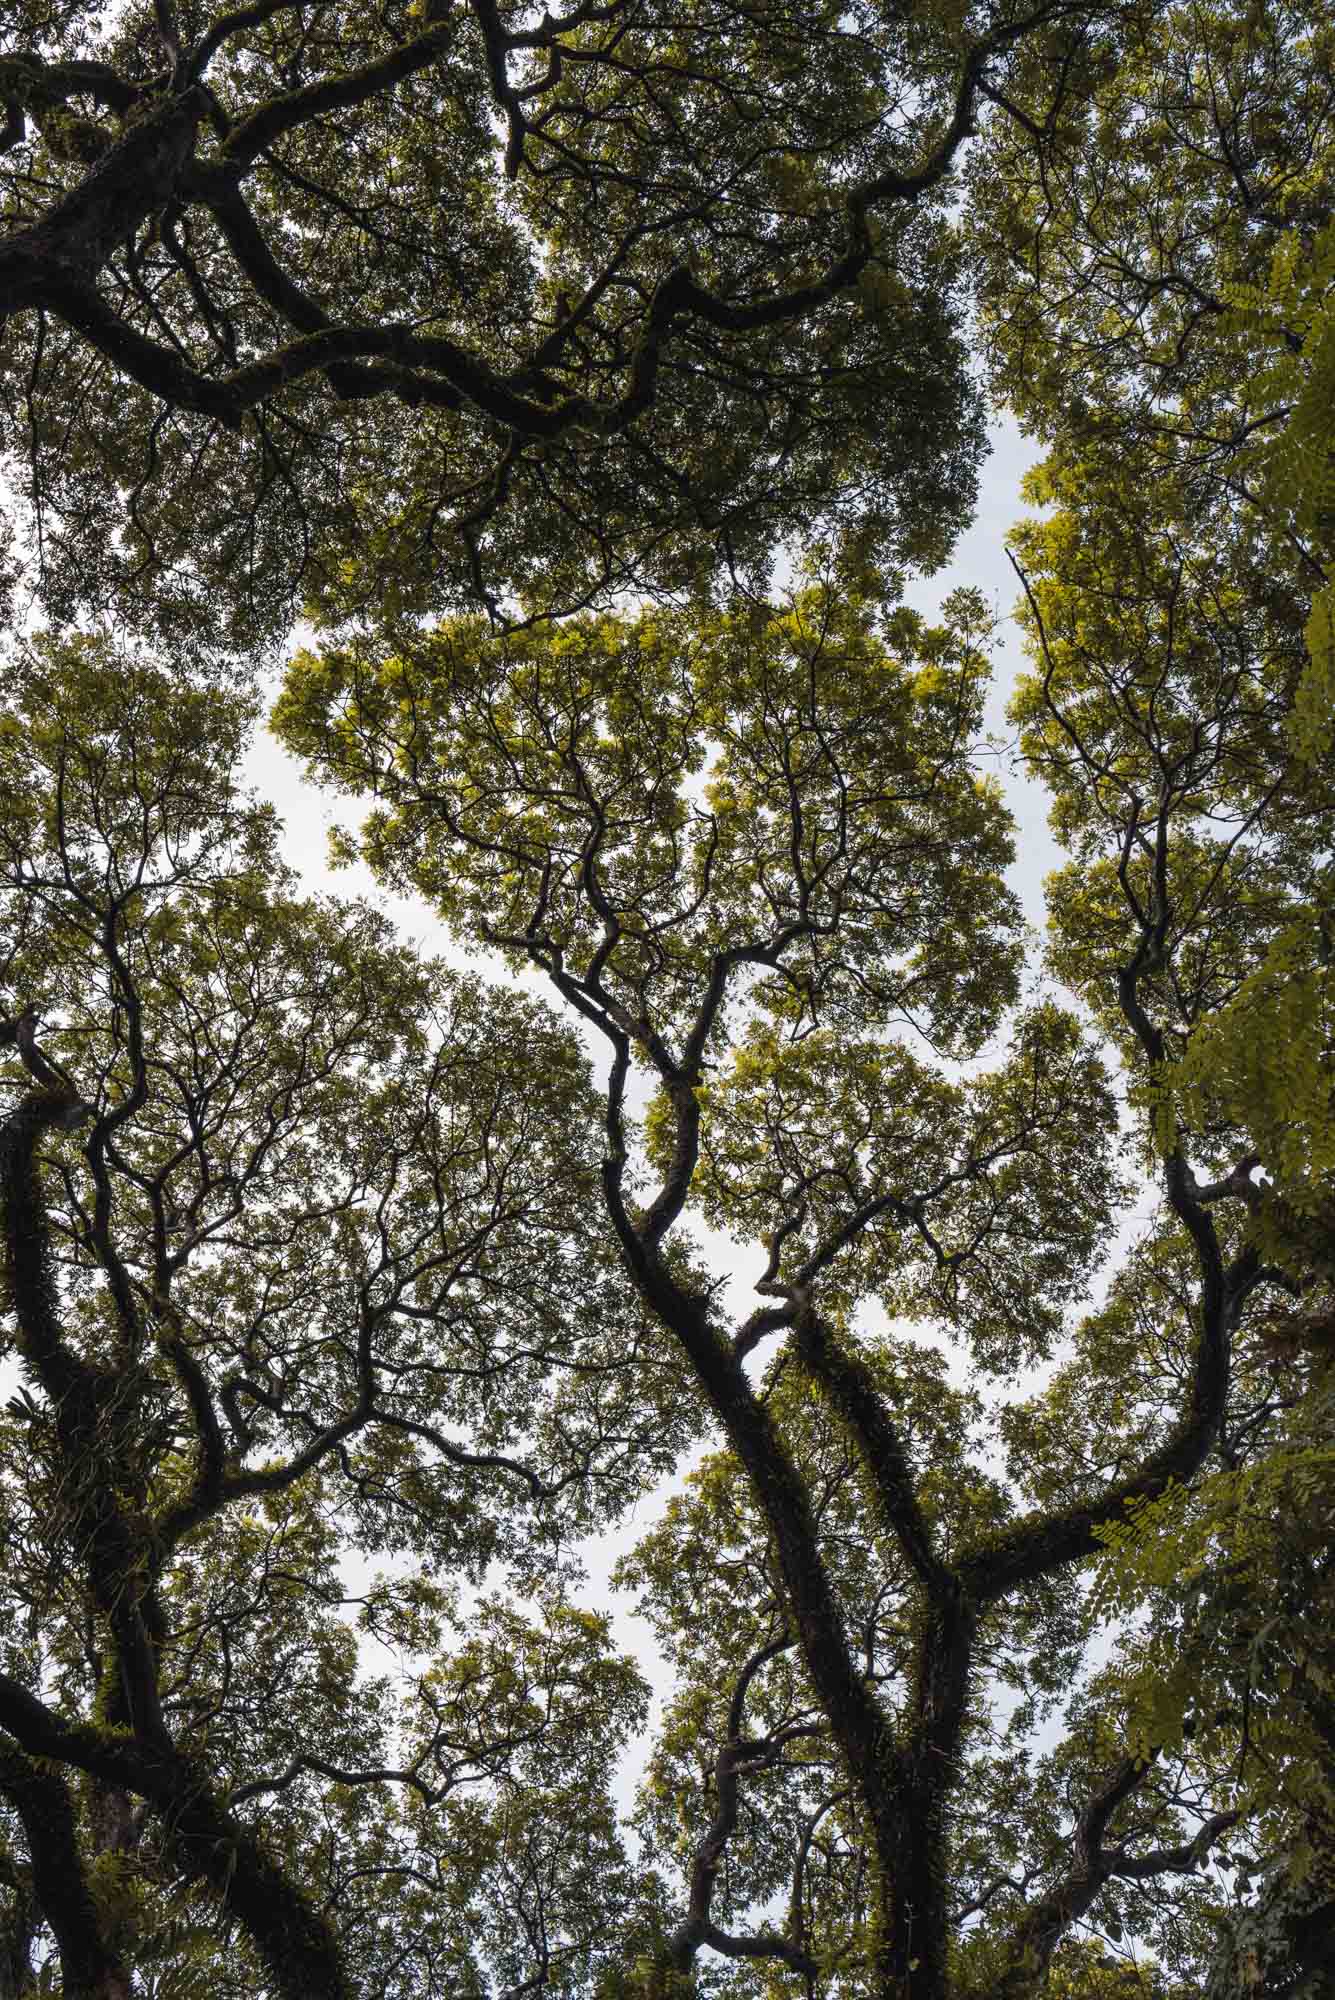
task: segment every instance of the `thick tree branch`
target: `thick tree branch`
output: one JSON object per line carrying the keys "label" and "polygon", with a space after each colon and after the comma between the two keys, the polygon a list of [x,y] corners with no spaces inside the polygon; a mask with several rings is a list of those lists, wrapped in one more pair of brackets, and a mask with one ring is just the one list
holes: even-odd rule
{"label": "thick tree branch", "polygon": [[1027,2000],[1041,1982],[1054,1950],[1073,1923],[1083,1916],[1113,1871],[1113,1856],[1103,1850],[1102,1837],[1114,1813],[1143,1783],[1151,1765],[1148,1760],[1130,1757],[1122,1760],[1090,1798],[1079,1817],[1072,1835],[1073,1858],[1070,1868],[1057,1884],[1024,1912],[1010,1938],[1010,1962],[997,1987],[997,2000]]}
{"label": "thick tree branch", "polygon": [[234,1915],[253,1939],[284,1999],[354,2000],[328,1927],[287,1879],[253,1835],[216,1802],[199,1772],[164,1740],[150,1744],[126,1740],[92,1725],[66,1723],[9,1675],[0,1675],[0,1724],[30,1757],[69,1765],[146,1799],[161,1819],[186,1868],[206,1879],[223,1909]]}
{"label": "thick tree branch", "polygon": [[247,168],[283,135],[312,120],[362,104],[431,65],[446,52],[455,36],[455,25],[452,21],[432,27],[399,47],[340,76],[326,77],[271,100],[231,129],[222,151],[222,158],[229,166]]}
{"label": "thick tree branch", "polygon": [[[168,99],[136,124],[89,171],[80,185],[53,205],[43,217],[0,242],[0,329],[10,314],[35,306],[47,306],[66,317],[65,306],[76,306],[84,293],[89,294],[88,324],[96,327],[94,280],[117,249],[173,194],[181,170],[190,153],[205,103],[202,93],[192,90]],[[109,307],[102,307],[106,320],[115,320]]]}
{"label": "thick tree branch", "polygon": [[[537,401],[517,394],[498,371],[446,338],[420,336],[410,324],[339,325],[279,268],[233,201],[218,201],[216,210],[246,276],[305,336],[221,378],[205,373],[122,318],[96,289],[96,276],[149,215],[197,188],[213,206],[206,187],[249,170],[282,136],[313,120],[367,103],[440,59],[455,38],[455,20],[433,21],[422,34],[343,75],[323,77],[269,100],[227,131],[218,167],[191,161],[196,127],[218,111],[197,81],[165,99],[105,153],[80,186],[0,247],[0,291],[7,313],[40,306],[61,318],[131,379],[171,407],[193,410],[228,425],[313,372],[326,372],[337,394],[355,398],[385,392],[452,406],[464,400],[520,438],[553,439],[576,429],[611,438],[632,428],[654,400],[665,347],[678,320],[693,319],[724,333],[743,334],[801,321],[855,284],[873,253],[867,217],[879,204],[917,200],[943,180],[971,131],[982,74],[990,61],[1068,7],[1044,7],[980,40],[962,64],[954,108],[944,129],[916,168],[883,170],[848,193],[849,244],[815,279],[760,298],[738,300],[702,285],[683,263],[658,280],[635,341],[621,393],[605,402],[579,396]],[[92,64],[43,70],[47,89],[100,91],[122,111],[141,94]],[[269,18],[279,7],[260,4],[222,18],[182,66],[196,80],[228,35]],[[482,11],[503,104],[516,96],[505,82],[499,24]],[[388,370],[352,366],[374,360],[393,364]]]}
{"label": "thick tree branch", "polygon": [[1148,1880],[1165,1873],[1190,1873],[1198,1867],[1215,1841],[1241,1821],[1244,1815],[1237,1811],[1227,1811],[1208,1817],[1190,1840],[1173,1848],[1152,1850],[1142,1855],[1134,1855],[1121,1847],[1109,1856],[1109,1874],[1127,1880]]}
{"label": "thick tree branch", "polygon": [[86,1562],[90,1587],[115,1637],[124,1713],[150,1742],[165,1737],[159,1698],[157,1653],[163,1633],[162,1613],[149,1577],[143,1538],[118,1496],[117,1479],[132,1489],[135,1475],[126,1467],[120,1433],[123,1398],[133,1405],[134,1383],[91,1367],[62,1339],[45,1212],[33,1153],[42,1133],[53,1126],[68,1129],[87,1113],[67,1082],[29,1094],[0,1126],[0,1225],[3,1229],[4,1278],[18,1326],[20,1353],[51,1401],[73,1519],[72,1537]]}
{"label": "thick tree branch", "polygon": [[933,1549],[930,1531],[918,1502],[916,1485],[903,1442],[887,1415],[881,1395],[858,1357],[835,1339],[817,1311],[808,1305],[798,1318],[796,1352],[804,1369],[820,1386],[830,1404],[855,1441],[881,1511],[886,1530],[901,1549],[933,1602],[941,1602],[957,1596],[958,1584]]}
{"label": "thick tree branch", "polygon": [[[841,1611],[822,1562],[808,1493],[767,1410],[754,1394],[737,1355],[712,1324],[706,1303],[676,1284],[657,1251],[645,1244],[622,1204],[614,1162],[605,1169],[610,1210],[632,1278],[646,1303],[680,1344],[747,1475],[772,1534],[803,1657],[871,1829],[878,1859],[878,1898],[892,1895],[891,1871],[901,1846],[903,1791],[899,1754],[892,1727],[854,1666]],[[901,1976],[907,1960],[906,1941],[892,1923],[881,1947],[880,1977]]]}
{"label": "thick tree branch", "polygon": [[32,1896],[56,1939],[65,1993],[93,2000],[130,2000],[130,1977],[123,1960],[104,1934],[104,1927],[84,1869],[73,1806],[64,1779],[20,1752],[12,1743],[0,1737],[0,1792],[16,1810],[23,1827],[30,1859]]}

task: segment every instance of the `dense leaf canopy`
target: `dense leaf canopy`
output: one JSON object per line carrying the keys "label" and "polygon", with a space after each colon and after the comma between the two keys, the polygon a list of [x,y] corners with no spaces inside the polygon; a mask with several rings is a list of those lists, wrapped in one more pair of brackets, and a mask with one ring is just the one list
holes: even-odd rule
{"label": "dense leaf canopy", "polygon": [[896,7],[585,0],[556,14],[496,0],[319,6],[269,0],[236,9],[136,0],[114,9],[23,0],[4,29],[0,94],[8,106],[0,173],[8,233],[0,247],[9,450],[31,490],[49,608],[66,617],[108,600],[171,630],[271,636],[303,599],[343,612],[392,600],[411,608],[571,609],[615,588],[708,589],[715,572],[763,578],[777,538],[841,519],[886,568],[943,559],[970,506],[981,435],[978,394],[965,373],[958,243],[948,217],[947,172],[1026,40],[1080,35],[1088,9],[1066,0],[906,12]]}
{"label": "dense leaf canopy", "polygon": [[[1330,22],[1317,7],[868,7],[364,5],[23,2],[0,52],[3,331],[17,602],[35,592],[49,629],[15,622],[0,667],[0,1184],[6,1403],[0,1418],[0,2000],[708,2000],[1321,2000],[1335,1959],[1335,1052],[1331,596],[1335,241]],[[1028,663],[1009,696],[1015,759],[1046,790],[1061,849],[1040,950],[1008,882],[1014,829],[983,733],[997,614],[963,586],[930,619],[904,607],[903,574],[941,562],[971,505],[985,390],[1043,443],[1010,544]],[[334,852],[435,912],[439,955],[406,945],[376,902],[307,892],[242,770],[262,712],[257,666],[303,602],[312,616],[269,721],[316,782],[359,803]],[[587,1589],[590,1551],[617,1537],[609,1592]],[[964,312],[985,349],[986,382],[965,367]]]}

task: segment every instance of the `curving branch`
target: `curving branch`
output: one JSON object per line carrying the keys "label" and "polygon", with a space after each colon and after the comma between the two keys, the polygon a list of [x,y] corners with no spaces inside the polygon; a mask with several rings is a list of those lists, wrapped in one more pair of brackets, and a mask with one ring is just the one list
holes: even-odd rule
{"label": "curving branch", "polygon": [[1010,1961],[997,1989],[998,2000],[1027,2000],[1046,1970],[1054,1950],[1071,1926],[1084,1915],[1110,1879],[1148,1880],[1170,1872],[1191,1873],[1199,1866],[1213,1844],[1243,1817],[1239,1812],[1224,1812],[1206,1819],[1192,1839],[1176,1847],[1133,1856],[1126,1846],[1105,1848],[1104,1835],[1115,1813],[1142,1785],[1158,1752],[1151,1752],[1150,1758],[1127,1757],[1118,1764],[1088,1799],[1072,1831],[1072,1863],[1064,1876],[1023,1911],[1009,1938]]}
{"label": "curving branch", "polygon": [[165,1624],[155,1580],[162,1559],[142,1518],[127,1509],[121,1493],[135,1491],[135,1473],[123,1462],[121,1398],[135,1395],[134,1383],[89,1366],[63,1338],[44,1206],[33,1154],[42,1134],[53,1126],[69,1130],[88,1114],[69,1081],[36,1047],[31,1009],[11,1025],[25,1064],[44,1086],[30,1093],[0,1126],[0,1209],[5,1285],[17,1322],[20,1354],[51,1401],[71,1516],[70,1535],[87,1568],[90,1591],[113,1641],[109,1714],[130,1733],[113,1735],[98,1725],[66,1722],[9,1675],[0,1676],[0,1725],[31,1758],[66,1764],[148,1800],[164,1819],[184,1855],[253,1936],[287,2000],[305,2000],[315,1990],[345,2000],[349,1993],[328,1930],[250,1834],[218,1807],[196,1769],[174,1748],[163,1715],[158,1676]]}
{"label": "curving branch", "polygon": [[1151,1766],[1147,1759],[1128,1757],[1121,1761],[1091,1796],[1079,1816],[1072,1834],[1073,1861],[1065,1876],[1024,1911],[1009,1937],[1010,1961],[997,1987],[997,2000],[1026,2000],[1042,1977],[1056,1947],[1074,1922],[1083,1916],[1111,1874],[1111,1857],[1103,1850],[1102,1837],[1115,1811],[1140,1788]]}
{"label": "curving branch", "polygon": [[228,167],[245,169],[285,134],[310,121],[363,104],[437,61],[455,37],[454,22],[433,26],[382,57],[268,100],[261,108],[231,128],[221,150],[221,159]]}
{"label": "curving branch", "polygon": [[729,1705],[725,1739],[715,1760],[716,1812],[706,1833],[696,1847],[691,1865],[688,1913],[669,1939],[668,1954],[673,1968],[685,1973],[703,1944],[734,1958],[773,1958],[813,1978],[818,1968],[794,1941],[766,1932],[739,1939],[722,1931],[711,1921],[711,1907],[718,1872],[738,1818],[741,1776],[770,1768],[779,1761],[785,1745],[802,1737],[822,1733],[824,1725],[799,1723],[780,1729],[759,1740],[746,1740],[742,1733],[746,1696],[758,1671],[797,1642],[787,1633],[759,1648],[740,1670]]}
{"label": "curving branch", "polygon": [[[647,1305],[679,1342],[747,1475],[771,1531],[799,1644],[816,1693],[866,1816],[878,1861],[877,1894],[892,1900],[899,1891],[892,1872],[902,1839],[904,1792],[901,1757],[892,1726],[854,1663],[841,1610],[822,1558],[810,1498],[770,1414],[752,1388],[734,1349],[714,1326],[707,1303],[677,1282],[656,1246],[647,1244],[625,1205],[621,1190],[624,1157],[604,1163],[604,1183],[608,1207],[630,1274]],[[902,1978],[908,1956],[903,1928],[892,1920],[884,1928],[878,1951],[877,1976]]]}
{"label": "curving branch", "polygon": [[[219,19],[176,65],[184,87],[160,93],[148,115],[139,115],[146,92],[99,64],[44,64],[32,56],[7,58],[0,81],[11,104],[89,92],[133,123],[102,151],[81,184],[0,246],[0,316],[35,308],[50,311],[157,400],[232,425],[304,377],[324,373],[336,396],[398,395],[409,401],[467,402],[521,439],[554,439],[574,430],[611,438],[632,428],[653,402],[669,339],[686,320],[735,336],[802,321],[856,284],[874,253],[868,217],[882,205],[915,201],[943,182],[972,132],[988,65],[1038,29],[1079,9],[1068,0],[1055,0],[983,36],[962,61],[953,110],[916,166],[886,169],[848,190],[846,246],[807,282],[746,299],[703,284],[683,261],[658,280],[625,365],[621,392],[603,401],[579,395],[544,401],[518,395],[498,369],[443,337],[422,337],[409,322],[338,323],[277,268],[235,206],[239,180],[288,133],[391,92],[447,53],[458,23],[435,15],[423,32],[366,63],[277,95],[232,124],[201,79],[229,37],[280,13],[286,0],[263,0]],[[157,211],[193,200],[214,209],[246,278],[303,336],[220,378],[191,365],[180,348],[152,340],[117,313],[95,284],[114,253]],[[493,6],[478,0],[477,10],[498,103],[512,122],[510,172],[517,172],[525,125],[519,93],[505,79],[508,52],[543,45],[553,54],[552,81],[559,71],[559,35],[588,20],[613,18],[616,7],[581,9],[566,20],[508,34]],[[196,132],[205,119],[222,125],[221,144],[213,161],[195,155]],[[509,377],[542,379],[552,335]],[[377,371],[348,366],[372,360],[393,364]]]}
{"label": "curving branch", "polygon": [[107,306],[99,312],[94,280],[116,251],[171,196],[193,148],[196,131],[206,107],[203,93],[193,88],[158,105],[99,158],[79,186],[57,201],[39,220],[16,231],[0,244],[0,328],[16,312],[45,306],[63,317],[86,308],[91,324],[120,326]]}
{"label": "curving branch", "polygon": [[1156,1849],[1142,1855],[1133,1855],[1124,1847],[1110,1854],[1109,1875],[1128,1880],[1148,1880],[1166,1873],[1190,1873],[1200,1866],[1213,1844],[1245,1817],[1240,1811],[1225,1811],[1206,1818],[1191,1839],[1172,1848]]}
{"label": "curving branch", "polygon": [[[1188,1398],[1172,1436],[1130,1476],[1105,1486],[1101,1492],[1054,1515],[1033,1514],[958,1565],[966,1590],[983,1605],[1098,1552],[1098,1527],[1124,1518],[1128,1507],[1160,1496],[1173,1481],[1188,1481],[1204,1462],[1219,1433],[1226,1405],[1231,1339],[1246,1300],[1264,1275],[1256,1250],[1247,1248],[1226,1265],[1207,1202],[1215,1190],[1198,1188],[1179,1145],[1163,1161],[1163,1184],[1168,1201],[1194,1246],[1199,1277],[1199,1332]],[[1167,815],[1162,814],[1155,845],[1155,906],[1144,911],[1127,887],[1141,933],[1136,950],[1120,971],[1117,985],[1121,1009],[1153,1079],[1167,1056],[1164,1034],[1150,1018],[1141,999],[1141,980],[1162,952],[1168,911],[1164,856]],[[1250,1156],[1233,1171],[1228,1190],[1242,1195],[1251,1164]],[[1139,813],[1133,805],[1127,827],[1134,828]]]}

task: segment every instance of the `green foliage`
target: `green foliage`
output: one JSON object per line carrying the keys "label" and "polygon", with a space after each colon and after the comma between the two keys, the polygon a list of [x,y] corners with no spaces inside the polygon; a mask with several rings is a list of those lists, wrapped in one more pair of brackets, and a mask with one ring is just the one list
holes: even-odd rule
{"label": "green foliage", "polygon": [[[1054,824],[1075,857],[1050,883],[1051,962],[1142,1072],[1134,1093],[1148,1162],[1163,1160],[1184,1222],[1193,1196],[1229,1220],[1229,1255],[1270,1277],[1284,1299],[1234,1337],[1236,1430],[1225,1419],[1220,1472],[1136,1494],[1122,1518],[1107,1521],[1093,1611],[1143,1624],[1121,1691],[1131,1744],[1214,1768],[1241,1819],[1233,1909],[1208,1973],[1210,1992],[1308,1991],[1324,1949],[1313,1912],[1329,1888],[1331,1851],[1327,1546],[1332,1478],[1327,1331],[1333,1153],[1328,977],[1330,781],[1331,262],[1327,23],[1309,10],[1167,9],[1145,24],[1143,63],[1086,84],[1083,149],[1062,152],[1015,263],[988,276],[997,378],[1051,445],[1027,495],[1048,511],[1015,533],[1032,667],[1013,700],[1024,754],[1052,789]],[[1176,1369],[1184,1242],[1132,1264],[1082,1338],[1082,1361],[1005,1424],[1038,1495],[1064,1492],[1058,1437],[1063,1422],[1135,1418],[1154,1442],[1146,1364]],[[1043,264],[1056,255],[1071,281],[1044,325],[1035,316]],[[1148,89],[1148,109],[1127,123],[1128,96]],[[1098,1387],[1091,1406],[1077,1373],[1092,1365]],[[1191,134],[1185,158],[1168,140]]]}
{"label": "green foliage", "polygon": [[630,588],[709,595],[721,567],[760,584],[783,541],[856,523],[867,555],[890,570],[943,560],[971,507],[984,432],[961,329],[963,274],[944,183],[971,127],[980,58],[1004,77],[1030,18],[995,8],[784,5],[744,14],[711,0],[648,15],[625,0],[534,21],[492,0],[454,10],[438,0],[184,8],[166,31],[151,0],[131,0],[114,13],[19,0],[0,37],[0,92],[8,120],[0,163],[0,259],[8,317],[0,386],[8,454],[25,467],[18,527],[40,569],[48,616],[69,620],[105,610],[202,647],[277,641],[303,604],[331,619],[485,609],[570,611]]}
{"label": "green foliage", "polygon": [[[126,1585],[145,1593],[176,1758],[194,1760],[295,1883],[341,1881],[347,1961],[368,1988],[416,1993],[423,1963],[469,1966],[479,1928],[520,1924],[536,1875],[550,1923],[570,1926],[571,1977],[583,1977],[612,1918],[589,1902],[620,1851],[604,1787],[643,1693],[602,1624],[563,1602],[564,1546],[669,1467],[697,1421],[679,1375],[595,1242],[570,1235],[571,1207],[591,1190],[587,1066],[572,1038],[539,1005],[413,956],[369,908],[303,899],[276,854],[276,821],[236,784],[251,705],[243,690],[179,681],[100,642],[41,642],[13,664],[0,750],[7,980],[76,1067],[94,1119],[85,1153],[61,1140],[62,1201],[51,1210],[68,1364],[19,1339],[30,1380],[6,1422],[5,1592],[25,1621],[7,1642],[5,1668],[26,1686],[39,1659],[66,1717],[101,1717],[96,1741],[136,1754],[144,1736],[126,1697],[118,1603],[78,1586],[90,1494],[124,1520]],[[87,1798],[88,1881],[109,1938],[166,1989],[253,1992],[264,1977],[242,1928],[223,1974],[207,1889],[190,1886],[167,1813],[104,1845],[100,1780]],[[395,1963],[384,1892],[432,1843],[466,1892],[447,1918],[423,1915],[420,1951]],[[459,1584],[489,1568],[518,1588],[547,1579],[546,1640],[495,1609],[490,1643],[475,1612],[452,1654]],[[602,1824],[603,1844],[558,1890],[524,1827]],[[51,1368],[81,1366],[100,1409],[95,1447],[69,1425]],[[367,1640],[432,1661],[408,1690],[359,1666],[358,1623]],[[404,1762],[433,1809],[417,1827],[363,1773]],[[379,1550],[407,1562],[350,1592],[341,1567]],[[518,1756],[527,1803],[518,1819],[505,1803]]]}
{"label": "green foliage", "polygon": [[1208,1129],[1226,1121],[1250,1134],[1266,1170],[1268,1187],[1257,1212],[1256,1236],[1269,1254],[1292,1260],[1296,1255],[1329,1271],[1332,1257],[1331,1219],[1335,1216],[1335,1120],[1331,1112],[1335,1062],[1335,1010],[1325,912],[1314,910],[1276,936],[1259,967],[1243,982],[1232,1001],[1194,1035],[1168,1086],[1181,1117],[1194,1130]]}
{"label": "green foliage", "polygon": [[[0,1423],[0,1987],[229,2000],[689,2000],[1180,2000],[1315,1988],[1334,1889],[1331,1377],[1335,1202],[1330,1026],[1333,36],[1326,10],[1191,0],[1159,7],[576,7],[561,16],[476,4],[91,7],[24,0],[0,51],[6,400],[38,587],[58,619],[94,603],[116,630],[14,639],[0,685],[0,1189],[11,1383]],[[982,433],[958,326],[972,286],[994,383],[1046,447],[1014,539],[1029,660],[1010,713],[1061,840],[1045,962],[1024,966],[1008,812],[979,758],[995,616],[967,589],[929,622],[899,603],[904,569],[942,560],[969,504]],[[279,635],[300,600],[315,614],[272,719],[281,741],[370,815],[336,850],[439,916],[445,956],[408,949],[374,903],[305,895],[240,772],[259,703],[222,654]],[[586,1604],[580,1550],[609,1534],[653,1651]],[[773,594],[770,563],[802,541],[792,589]]]}
{"label": "green foliage", "polygon": [[999,798],[967,769],[967,745],[980,720],[988,624],[976,592],[951,600],[942,629],[896,608],[878,625],[878,601],[829,573],[798,590],[787,607],[739,606],[716,616],[605,618],[493,639],[474,621],[296,657],[272,722],[283,741],[341,789],[375,791],[384,801],[365,826],[365,853],[387,878],[428,897],[459,935],[478,934],[523,965],[534,942],[572,968],[594,962],[621,1005],[650,1007],[657,1030],[666,1034],[685,1017],[705,968],[722,957],[758,967],[751,1002],[791,1028],[815,1017],[919,1020],[948,1049],[976,1047],[1012,989],[1014,905],[999,876],[1012,851]]}
{"label": "green foliage", "polygon": [[[1241,470],[1272,532],[1300,539],[1326,564],[1335,552],[1335,284],[1335,225],[1334,221],[1317,233],[1309,246],[1296,228],[1278,241],[1266,287],[1237,285],[1226,290],[1226,325],[1237,328],[1251,350],[1259,343],[1270,358],[1254,379],[1252,395],[1284,413],[1281,420],[1258,433],[1240,458]],[[1328,580],[1315,591],[1304,634],[1310,660],[1295,696],[1289,736],[1295,755],[1311,763],[1330,751],[1335,713],[1335,584]]]}
{"label": "green foliage", "polygon": [[[820,1246],[875,1209],[823,1294],[845,1314],[872,1296],[892,1315],[948,1324],[967,1338],[979,1363],[998,1373],[1045,1355],[1101,1251],[1116,1195],[1116,1107],[1101,1064],[1070,1015],[1048,1005],[1018,1016],[1004,1060],[967,1083],[953,1085],[905,1045],[820,1028],[793,1043],[768,1023],[757,1023],[703,1096],[700,1198],[705,1220],[742,1241],[763,1237],[775,1211],[802,1213],[784,1244],[778,1272],[795,1279]],[[913,1206],[923,1188],[934,1190],[930,1200]]]}

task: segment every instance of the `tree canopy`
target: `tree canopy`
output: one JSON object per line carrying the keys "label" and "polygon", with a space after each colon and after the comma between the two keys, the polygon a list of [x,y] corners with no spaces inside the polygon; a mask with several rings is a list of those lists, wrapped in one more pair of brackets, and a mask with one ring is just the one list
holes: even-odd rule
{"label": "tree canopy", "polygon": [[948,216],[948,172],[1027,41],[1084,33],[1085,0],[1012,0],[976,7],[683,4],[587,0],[553,14],[498,0],[319,6],[272,0],[228,10],[188,0],[130,0],[116,8],[21,0],[0,53],[6,234],[0,252],[8,447],[31,493],[49,609],[67,618],[116,600],[176,636],[204,625],[251,642],[281,630],[302,601],[347,613],[391,598],[411,609],[572,610],[610,589],[707,589],[715,573],[762,580],[777,540],[854,517],[868,552],[884,567],[943,560],[970,507],[982,425],[961,336],[960,250]]}
{"label": "tree canopy", "polygon": [[[17,603],[35,593],[46,627],[14,623],[0,669],[0,1209],[8,1401],[0,1418],[0,2000],[528,2000],[1320,2000],[1335,1964],[1335,1000],[1332,996],[1332,47],[1325,13],[1197,0],[1149,8],[576,7],[124,6],[26,0],[4,55],[4,341]],[[985,396],[1016,411],[1045,449],[1010,542],[1027,663],[1009,695],[1015,757],[1047,793],[1061,850],[1040,945],[1008,880],[1015,832],[984,729],[999,613],[967,586],[927,617],[903,603],[904,574],[942,561],[971,505]],[[268,722],[316,783],[361,804],[334,851],[436,913],[439,955],[406,944],[375,902],[307,891],[243,773],[270,647],[304,603],[310,618]],[[591,1540],[617,1533],[616,1589],[653,1641],[633,1652],[582,1585]]]}

